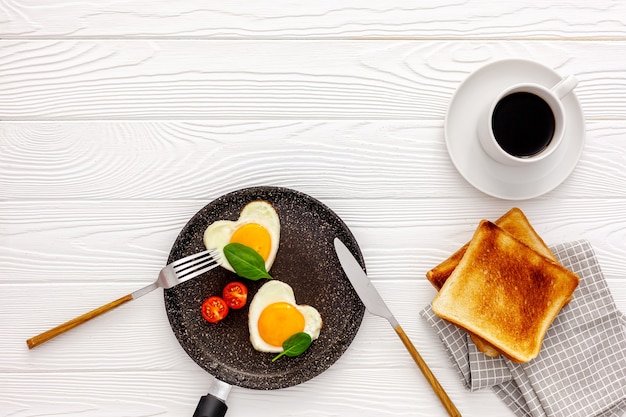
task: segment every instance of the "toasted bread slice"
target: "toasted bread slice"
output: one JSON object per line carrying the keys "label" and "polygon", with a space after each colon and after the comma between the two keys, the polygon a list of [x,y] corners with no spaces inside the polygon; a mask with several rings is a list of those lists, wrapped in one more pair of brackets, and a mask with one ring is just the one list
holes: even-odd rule
{"label": "toasted bread slice", "polygon": [[536,357],[540,350],[546,331],[562,308],[571,298],[579,282],[578,276],[557,263],[538,253],[493,223],[486,221],[481,221],[461,261],[446,281],[432,303],[433,310],[438,316],[463,328],[477,336],[512,360],[518,362],[527,362]]}
{"label": "toasted bread slice", "polygon": [[[524,243],[543,255],[556,261],[555,257],[542,239],[534,229],[523,212],[518,208],[514,207],[494,222],[499,226],[513,235]],[[439,291],[446,280],[459,263],[465,252],[470,242],[462,247],[436,267],[427,272],[426,276],[434,287]],[[470,333],[470,337],[479,350],[483,352],[486,356],[494,357],[499,355],[498,350],[476,335]]]}
{"label": "toasted bread slice", "polygon": [[[554,254],[549,249],[545,243],[532,226],[522,211],[518,208],[513,208],[494,222],[500,227],[510,233],[518,239],[541,254],[556,261]],[[427,278],[436,289],[440,290],[446,280],[459,263],[465,252],[469,244],[467,243],[448,258],[438,265],[426,273]]]}
{"label": "toasted bread slice", "polygon": [[[513,208],[494,222],[508,232],[512,234],[521,241],[543,255],[557,262],[555,255],[549,249],[543,240],[534,229],[523,212],[518,208]],[[462,247],[436,267],[427,272],[426,276],[434,287],[439,291],[446,280],[459,263],[465,253],[470,242]],[[470,337],[479,350],[489,357],[495,357],[499,355],[498,350],[482,339],[474,334],[470,333]]]}

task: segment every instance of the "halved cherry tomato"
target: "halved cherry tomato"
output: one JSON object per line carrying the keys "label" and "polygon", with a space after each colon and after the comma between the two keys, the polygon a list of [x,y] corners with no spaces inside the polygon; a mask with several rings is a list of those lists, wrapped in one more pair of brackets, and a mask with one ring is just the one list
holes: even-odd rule
{"label": "halved cherry tomato", "polygon": [[204,319],[211,323],[216,323],[225,318],[228,313],[229,309],[225,301],[221,297],[217,296],[211,296],[206,299],[203,303],[201,308],[201,312]]}
{"label": "halved cherry tomato", "polygon": [[236,309],[240,309],[246,304],[247,300],[248,289],[243,283],[239,282],[229,282],[223,290],[223,298],[229,308]]}

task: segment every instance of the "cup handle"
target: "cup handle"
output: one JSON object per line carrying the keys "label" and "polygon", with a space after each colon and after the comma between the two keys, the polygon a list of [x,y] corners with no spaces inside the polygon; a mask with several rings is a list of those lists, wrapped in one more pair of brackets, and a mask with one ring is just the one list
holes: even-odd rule
{"label": "cup handle", "polygon": [[573,75],[569,75],[558,83],[551,89],[555,95],[561,99],[571,92],[578,84],[578,79]]}

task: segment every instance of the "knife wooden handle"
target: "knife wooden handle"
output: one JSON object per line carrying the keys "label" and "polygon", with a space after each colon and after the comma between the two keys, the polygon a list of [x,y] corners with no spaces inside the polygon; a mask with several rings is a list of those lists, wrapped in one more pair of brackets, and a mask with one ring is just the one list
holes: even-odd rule
{"label": "knife wooden handle", "polygon": [[98,308],[68,321],[49,330],[31,338],[26,341],[29,349],[31,349],[69,330],[121,305],[134,299],[131,293]]}
{"label": "knife wooden handle", "polygon": [[398,325],[393,328],[399,336],[403,343],[422,372],[445,408],[451,417],[461,417],[460,413],[436,378],[423,359],[400,325]]}

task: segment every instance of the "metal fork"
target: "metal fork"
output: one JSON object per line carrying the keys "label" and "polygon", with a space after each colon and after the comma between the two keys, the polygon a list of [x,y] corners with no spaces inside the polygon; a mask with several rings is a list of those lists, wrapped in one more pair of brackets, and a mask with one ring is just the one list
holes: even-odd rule
{"label": "metal fork", "polygon": [[115,308],[127,302],[138,298],[160,287],[167,289],[200,275],[216,267],[221,264],[221,260],[217,251],[211,249],[191,255],[171,263],[164,267],[160,272],[156,281],[140,289],[73,319],[31,338],[26,341],[29,350],[89,320]]}

